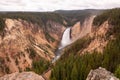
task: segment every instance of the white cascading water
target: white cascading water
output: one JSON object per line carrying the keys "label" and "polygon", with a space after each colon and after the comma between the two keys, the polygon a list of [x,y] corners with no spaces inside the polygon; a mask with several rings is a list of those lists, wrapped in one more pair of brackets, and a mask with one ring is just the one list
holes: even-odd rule
{"label": "white cascading water", "polygon": [[65,47],[71,43],[70,34],[70,27],[68,28],[64,31],[60,45],[58,49],[55,54],[56,54],[55,58],[52,60],[52,64],[53,63],[60,58],[61,54],[61,50]]}
{"label": "white cascading water", "polygon": [[70,27],[68,28],[64,31],[64,33],[62,37],[61,43],[59,47],[59,49],[61,49],[70,44],[71,43],[70,34]]}

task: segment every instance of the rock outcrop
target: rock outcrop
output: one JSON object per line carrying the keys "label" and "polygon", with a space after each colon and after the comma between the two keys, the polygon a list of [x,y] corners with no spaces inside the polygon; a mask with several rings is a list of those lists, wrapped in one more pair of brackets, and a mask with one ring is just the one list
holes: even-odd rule
{"label": "rock outcrop", "polygon": [[99,69],[93,70],[92,69],[88,75],[86,80],[119,80],[119,79],[115,77],[112,73],[108,71],[104,68],[99,67]]}
{"label": "rock outcrop", "polygon": [[9,74],[2,77],[0,77],[0,80],[46,80],[41,76],[32,72],[24,72],[20,73],[16,72],[16,73]]}

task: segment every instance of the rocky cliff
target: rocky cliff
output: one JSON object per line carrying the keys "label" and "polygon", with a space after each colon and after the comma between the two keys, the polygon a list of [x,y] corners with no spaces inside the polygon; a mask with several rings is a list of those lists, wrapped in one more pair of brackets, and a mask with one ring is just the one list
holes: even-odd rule
{"label": "rocky cliff", "polygon": [[16,73],[9,74],[4,76],[0,78],[0,80],[46,80],[41,76],[32,72],[24,72],[20,73],[16,72]]}
{"label": "rocky cliff", "polygon": [[72,40],[76,39],[79,35],[81,31],[81,26],[80,22],[77,22],[76,24],[72,26],[71,31],[71,38]]}
{"label": "rocky cliff", "polygon": [[32,66],[33,62],[38,61],[41,59],[43,59],[47,61],[51,61],[51,60],[54,56],[54,52],[57,47],[57,45],[60,40],[62,36],[62,34],[65,29],[65,27],[61,24],[51,20],[47,21],[46,25],[43,25],[41,26],[37,24],[20,19],[14,19],[6,18],[5,20],[5,24],[4,28],[2,32],[2,35],[0,35],[0,76],[5,75],[3,74],[17,72],[26,70],[26,68],[32,68]]}
{"label": "rocky cliff", "polygon": [[90,33],[91,33],[92,29],[92,24],[95,16],[94,15],[90,15],[92,16],[85,18],[84,22],[83,23],[79,22],[78,22],[74,25],[72,26],[71,31],[71,37],[73,41],[74,41],[85,36]]}
{"label": "rocky cliff", "polygon": [[109,35],[109,38],[107,35],[109,31],[112,27],[112,26],[108,24],[108,21],[105,21],[104,23],[95,29],[93,29],[94,28],[96,27],[94,26],[92,29],[92,32],[87,35],[92,39],[89,45],[84,49],[83,48],[82,54],[86,52],[91,52],[91,53],[95,51],[100,52],[102,53],[104,49],[109,41],[110,40],[114,39],[113,36],[114,35]]}
{"label": "rocky cliff", "polygon": [[88,75],[86,80],[119,80],[119,79],[115,77],[112,73],[108,71],[104,68],[99,67],[98,69],[93,70],[92,69]]}
{"label": "rocky cliff", "polygon": [[92,25],[95,16],[91,16],[91,17],[85,19],[85,20],[81,26],[80,27],[80,23],[79,22],[74,25],[71,29],[71,37],[73,41],[73,43],[77,40],[82,38],[85,37],[89,37],[91,40],[89,44],[84,48],[77,53],[83,54],[87,52],[91,52],[91,53],[95,51],[99,52],[103,53],[102,52],[107,44],[109,40],[110,40],[114,39],[113,35],[109,35],[109,38],[108,36],[108,32],[111,30],[112,26],[107,22],[109,21],[106,21],[102,24],[99,26],[93,26],[93,23]]}

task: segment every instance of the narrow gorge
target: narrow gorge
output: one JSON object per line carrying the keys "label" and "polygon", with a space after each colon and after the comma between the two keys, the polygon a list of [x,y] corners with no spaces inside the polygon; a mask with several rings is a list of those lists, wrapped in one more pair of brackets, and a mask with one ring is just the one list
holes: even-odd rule
{"label": "narrow gorge", "polygon": [[86,18],[84,22],[82,24],[79,22],[77,22],[71,27],[66,28],[66,29],[63,34],[62,37],[62,38],[58,47],[58,48],[55,53],[56,57],[53,59],[52,63],[53,63],[58,59],[59,59],[62,54],[60,53],[64,53],[61,51],[65,49],[64,48],[68,45],[72,44],[73,43],[78,39],[82,38],[88,34],[91,33],[92,28],[92,24],[95,16],[94,15],[90,15],[92,16]]}

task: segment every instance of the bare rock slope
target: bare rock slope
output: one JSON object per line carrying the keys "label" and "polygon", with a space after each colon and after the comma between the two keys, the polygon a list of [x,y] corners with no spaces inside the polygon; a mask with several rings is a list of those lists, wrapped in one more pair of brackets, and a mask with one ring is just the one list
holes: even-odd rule
{"label": "bare rock slope", "polygon": [[108,23],[108,21],[105,21],[103,24],[96,29],[94,30],[93,28],[93,33],[92,31],[89,35],[90,39],[91,37],[92,39],[89,45],[84,49],[83,48],[82,54],[84,54],[86,52],[91,52],[92,53],[94,51],[101,52],[101,54],[103,50],[107,44],[110,39],[112,39],[112,35],[111,34],[108,38],[107,35],[107,34],[111,27]]}
{"label": "bare rock slope", "polygon": [[73,26],[71,29],[71,38],[73,39],[77,38],[80,33],[81,29],[80,22],[78,22],[74,25]]}
{"label": "bare rock slope", "polygon": [[65,28],[62,24],[57,23],[53,21],[48,21],[44,27],[44,25],[42,26],[28,22],[24,20],[18,19],[5,19],[5,27],[4,25],[3,35],[0,35],[0,76],[4,75],[5,74],[21,71],[25,71],[27,67],[28,68],[31,68],[32,66],[33,61],[40,61],[38,60],[43,59],[49,61],[54,57],[54,51],[56,48],[57,44],[59,41]]}

